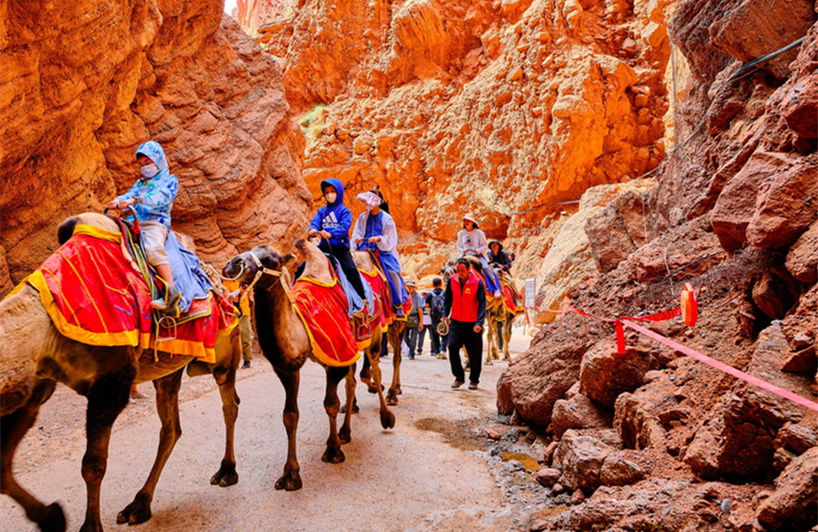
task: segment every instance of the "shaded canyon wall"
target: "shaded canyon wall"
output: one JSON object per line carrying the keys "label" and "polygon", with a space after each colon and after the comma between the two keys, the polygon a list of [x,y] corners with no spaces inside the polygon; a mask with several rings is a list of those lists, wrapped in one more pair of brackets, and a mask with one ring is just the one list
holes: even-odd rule
{"label": "shaded canyon wall", "polygon": [[199,2],[166,0],[105,2],[91,0],[69,3],[32,4],[4,0],[0,6],[0,51],[3,56],[0,137],[2,176],[2,231],[0,235],[0,293],[6,292],[57,247],[56,227],[63,218],[84,211],[101,211],[108,200],[130,187],[139,175],[133,152],[140,143],[150,139],[160,141],[168,155],[171,169],[181,183],[173,212],[173,228],[194,237],[201,258],[219,262],[237,250],[262,242],[288,241],[305,225],[309,196],[301,178],[304,141],[284,96],[281,70],[223,11],[222,1]]}

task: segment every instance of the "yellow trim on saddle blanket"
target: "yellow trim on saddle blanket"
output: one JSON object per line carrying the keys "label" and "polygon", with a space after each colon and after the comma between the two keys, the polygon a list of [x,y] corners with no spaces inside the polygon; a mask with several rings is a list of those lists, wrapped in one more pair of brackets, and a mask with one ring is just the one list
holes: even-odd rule
{"label": "yellow trim on saddle blanket", "polygon": [[[360,347],[354,356],[348,361],[343,363],[336,360],[331,357],[323,350],[315,339],[306,319],[297,305],[287,282],[282,279],[282,285],[293,307],[303,324],[307,332],[314,356],[322,363],[332,367],[348,367],[355,363],[361,356]],[[333,278],[333,283],[329,284],[320,281],[316,279],[302,276],[297,281],[304,281],[326,288],[332,288],[338,284],[337,280]]]}
{"label": "yellow trim on saddle blanket", "polygon": [[119,244],[121,241],[122,237],[121,233],[109,231],[95,226],[84,224],[77,224],[74,229],[73,234],[74,235],[82,234]]}

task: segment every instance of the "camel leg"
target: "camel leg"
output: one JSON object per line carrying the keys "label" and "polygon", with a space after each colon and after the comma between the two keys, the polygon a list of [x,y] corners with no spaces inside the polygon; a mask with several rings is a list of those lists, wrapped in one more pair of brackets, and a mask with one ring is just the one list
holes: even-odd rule
{"label": "camel leg", "polygon": [[344,378],[349,371],[348,367],[336,368],[338,367],[327,367],[326,372],[327,377],[324,403],[324,407],[329,419],[330,428],[326,451],[322,457],[322,461],[330,463],[340,463],[345,460],[345,456],[341,448],[341,441],[338,434],[337,427],[337,416],[340,409],[340,401],[337,392],[338,385]]}
{"label": "camel leg", "polygon": [[279,490],[284,489],[288,491],[298,490],[302,487],[302,483],[299,472],[300,468],[297,460],[296,449],[296,436],[299,417],[297,398],[300,380],[300,374],[298,370],[290,372],[275,370],[285,389],[286,395],[283,419],[288,438],[288,454],[283,475],[276,481],[275,488]]}
{"label": "camel leg", "polygon": [[402,394],[400,383],[401,349],[405,328],[395,327],[391,327],[387,333],[387,339],[394,352],[393,359],[393,372],[392,383],[388,392],[386,400],[388,405],[395,405],[399,402],[397,396]]}
{"label": "camel leg", "polygon": [[512,334],[513,316],[507,316],[506,320],[503,325],[503,337],[504,341],[503,352],[504,360],[510,360],[510,356],[509,347],[510,341]]}
{"label": "camel leg", "polygon": [[86,516],[80,532],[102,532],[103,528],[100,517],[100,500],[101,484],[107,468],[108,450],[112,426],[118,416],[128,403],[130,387],[137,369],[132,366],[126,366],[116,373],[103,376],[94,383],[87,394],[88,402],[86,414],[86,451],[82,461],[82,476],[86,484],[87,494]]}
{"label": "camel leg", "polygon": [[[366,350],[367,356],[371,362],[371,371],[372,375],[379,399],[381,424],[384,429],[394,428],[395,422],[395,416],[389,409],[387,405],[397,403],[397,397],[394,398],[394,402],[390,402],[388,395],[385,399],[383,392],[382,377],[382,372],[380,368],[380,342],[384,342],[388,339],[381,333],[380,340],[375,348],[371,347]],[[399,354],[394,357],[400,359]],[[392,390],[390,387],[390,394]]]}
{"label": "camel leg", "polygon": [[53,392],[56,384],[55,380],[40,381],[34,389],[30,398],[21,408],[0,418],[0,479],[0,492],[8,495],[24,509],[28,518],[37,524],[40,530],[46,532],[64,532],[66,528],[66,522],[64,514],[59,504],[53,503],[47,506],[40,502],[18,484],[13,475],[12,463],[16,451],[19,444],[36,419],[40,407]]}
{"label": "camel leg", "polygon": [[153,495],[163,469],[182,433],[179,418],[178,393],[180,388],[183,370],[181,369],[153,382],[156,392],[156,405],[161,424],[159,442],[156,456],[153,466],[145,483],[135,496],[133,501],[124,508],[117,516],[117,523],[139,524],[150,519],[152,515],[151,506]]}
{"label": "camel leg", "polygon": [[236,367],[239,363],[237,358],[235,366],[227,367],[217,367],[214,371],[214,377],[219,387],[226,433],[225,452],[218,471],[211,477],[210,484],[224,487],[236,484],[239,478],[236,469],[236,460],[234,451],[235,427],[239,409],[240,399],[236,390],[235,383]]}
{"label": "camel leg", "polygon": [[345,378],[345,383],[346,403],[342,407],[341,411],[345,414],[343,424],[339,432],[339,438],[343,444],[351,442],[351,416],[354,412],[356,408],[355,401],[355,390],[356,384],[355,375],[356,365],[354,362],[348,369]]}
{"label": "camel leg", "polygon": [[488,328],[487,332],[488,336],[488,346],[485,364],[488,366],[493,365],[493,359],[499,359],[496,350],[496,339],[497,323],[493,314],[494,313],[487,313],[486,320],[488,323]]}

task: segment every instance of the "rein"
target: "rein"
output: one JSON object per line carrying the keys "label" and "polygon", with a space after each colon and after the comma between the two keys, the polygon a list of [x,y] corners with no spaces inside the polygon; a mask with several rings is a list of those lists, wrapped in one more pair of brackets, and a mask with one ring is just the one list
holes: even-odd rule
{"label": "rein", "polygon": [[[273,285],[281,280],[283,272],[281,271],[270,269],[265,267],[254,253],[250,252],[249,254],[255,263],[257,268],[255,275],[252,281],[245,289],[247,291],[252,290],[255,285],[261,278],[264,274],[270,275],[276,278],[276,280]],[[242,260],[242,265],[241,274],[244,270],[244,264]]]}

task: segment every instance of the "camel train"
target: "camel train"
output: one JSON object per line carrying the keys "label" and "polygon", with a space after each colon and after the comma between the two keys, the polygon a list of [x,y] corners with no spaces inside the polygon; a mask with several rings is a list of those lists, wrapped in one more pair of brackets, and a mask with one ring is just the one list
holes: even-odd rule
{"label": "camel train", "polygon": [[[210,480],[211,485],[228,486],[238,482],[233,442],[240,400],[235,387],[236,372],[241,358],[238,327],[220,328],[214,342],[215,361],[204,364],[192,356],[166,353],[157,341],[149,349],[139,343],[114,347],[81,343],[64,335],[47,309],[43,294],[29,282],[23,282],[0,303],[0,359],[3,368],[0,389],[2,491],[22,506],[28,518],[44,531],[65,531],[66,517],[59,503],[43,504],[16,482],[11,465],[18,446],[35,421],[41,405],[49,399],[59,381],[88,399],[86,435],[87,445],[81,472],[87,488],[86,515],[81,531],[101,531],[100,504],[101,483],[105,475],[111,427],[128,402],[131,384],[152,381],[156,390],[157,410],[161,421],[160,440],[155,460],[146,482],[133,499],[117,516],[117,523],[139,524],[151,518],[151,502],[162,470],[181,434],[178,397],[184,367],[192,375],[211,373],[219,386],[226,429],[225,452],[219,469]],[[290,276],[284,266],[293,256],[284,257],[270,246],[259,246],[230,260],[222,272],[254,290],[256,324],[263,353],[273,366],[285,389],[284,422],[288,437],[288,456],[282,477],[276,482],[276,489],[297,490],[302,486],[296,457],[297,401],[299,370],[308,358],[315,359],[307,330],[295,312],[289,294]],[[331,425],[323,461],[340,464],[345,458],[340,444],[351,440],[350,418],[355,400],[355,363],[345,367],[326,367],[327,387],[324,403]],[[381,425],[385,428],[394,428],[395,417],[386,404],[395,404],[400,391],[400,355],[394,357],[393,379],[386,398],[383,393],[379,363],[381,342],[388,339],[394,352],[399,354],[404,322],[395,321],[386,335],[383,327],[375,327],[366,353],[371,369],[362,373],[362,378],[379,397]],[[123,248],[124,230],[115,219],[99,213],[86,213],[66,219],[59,227],[60,245],[73,238],[102,235]],[[306,261],[305,275],[328,284],[332,279],[328,260],[314,244],[301,240],[295,246]],[[337,384],[346,377],[346,414],[340,431],[335,422],[339,411]],[[376,270],[370,253],[357,252],[354,258],[363,272]]]}

